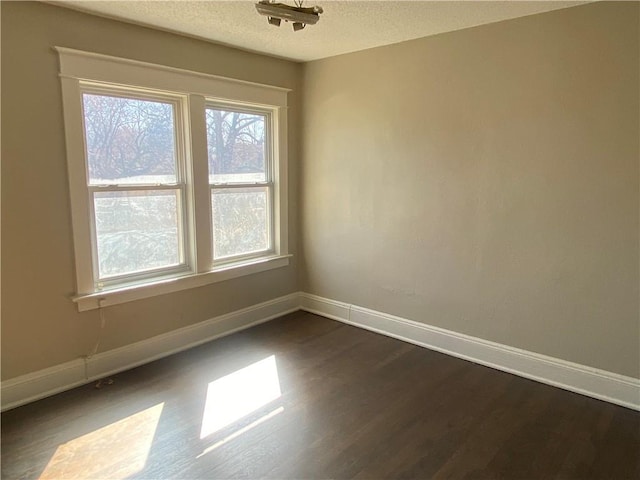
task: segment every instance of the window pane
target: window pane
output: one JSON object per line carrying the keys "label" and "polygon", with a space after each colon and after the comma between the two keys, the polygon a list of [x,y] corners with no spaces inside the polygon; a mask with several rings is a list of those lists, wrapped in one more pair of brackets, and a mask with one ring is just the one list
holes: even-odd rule
{"label": "window pane", "polygon": [[208,108],[206,114],[209,172],[209,183],[248,183],[266,181],[265,151],[265,133],[266,119],[264,115],[237,112]]}
{"label": "window pane", "polygon": [[135,273],[147,270],[177,265],[181,263],[180,244],[181,231],[178,210],[180,203],[178,190],[162,191],[96,192],[94,196],[99,273],[99,278]]}
{"label": "window pane", "polygon": [[155,101],[133,99],[83,93],[85,139],[86,141],[89,181],[91,185],[108,184],[145,184],[176,183],[176,160],[174,130],[174,113],[172,104]]}
{"label": "window pane", "polygon": [[268,250],[270,245],[268,206],[268,191],[266,187],[258,187],[243,189],[216,189],[212,191],[212,211],[214,230],[214,259],[247,254]]}

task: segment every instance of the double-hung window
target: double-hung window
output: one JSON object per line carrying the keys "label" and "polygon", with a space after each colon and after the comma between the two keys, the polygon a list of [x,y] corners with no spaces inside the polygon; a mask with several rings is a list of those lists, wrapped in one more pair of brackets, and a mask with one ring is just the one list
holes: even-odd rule
{"label": "double-hung window", "polygon": [[92,254],[95,289],[100,290],[110,286],[155,278],[188,271],[189,245],[185,220],[187,186],[185,180],[185,159],[180,98],[82,85],[83,128],[87,171],[87,192],[89,197]]}
{"label": "double-hung window", "polygon": [[286,90],[192,72],[57,47],[60,57],[78,292],[74,298],[80,311],[198,286],[287,265],[286,128]]}
{"label": "double-hung window", "polygon": [[250,257],[262,255],[273,250],[271,209],[273,193],[273,183],[271,170],[270,137],[271,113],[267,111],[251,110],[241,110],[221,105],[212,104],[206,107],[206,116],[209,176],[211,191],[213,234],[213,255],[214,261],[222,262],[231,261],[239,257]]}

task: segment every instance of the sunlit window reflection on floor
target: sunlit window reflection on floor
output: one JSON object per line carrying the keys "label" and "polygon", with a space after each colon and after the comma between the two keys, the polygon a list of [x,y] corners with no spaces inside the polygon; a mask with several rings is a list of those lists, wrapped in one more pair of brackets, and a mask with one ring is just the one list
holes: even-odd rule
{"label": "sunlit window reflection on floor", "polygon": [[208,447],[200,454],[195,458],[199,458],[243,434],[270,419],[283,412],[284,408],[281,406],[265,415],[261,417],[257,420],[234,432],[230,435],[212,445]]}
{"label": "sunlit window reflection on floor", "polygon": [[145,466],[161,414],[165,403],[161,403],[79,437],[59,446],[43,472],[39,478],[46,479],[79,478],[77,479],[96,478],[123,479],[142,470]]}
{"label": "sunlit window reflection on floor", "polygon": [[208,387],[200,436],[201,439],[229,425],[281,396],[281,392],[275,357],[273,355],[210,383]]}

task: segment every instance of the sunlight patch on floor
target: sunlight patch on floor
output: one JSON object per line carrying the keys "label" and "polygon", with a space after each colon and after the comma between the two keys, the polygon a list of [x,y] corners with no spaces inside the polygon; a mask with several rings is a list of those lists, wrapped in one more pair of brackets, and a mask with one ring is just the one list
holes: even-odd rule
{"label": "sunlight patch on floor", "polygon": [[141,471],[145,466],[164,405],[161,403],[65,443],[59,446],[39,478],[43,480],[48,479],[74,478],[78,479],[97,478],[122,479]]}
{"label": "sunlight patch on floor", "polygon": [[210,452],[247,432],[284,411],[284,407],[282,406],[278,408],[261,417],[257,420],[236,431],[230,435],[212,445],[208,447],[200,454],[195,458],[200,458]]}
{"label": "sunlight patch on floor", "polygon": [[275,357],[273,355],[212,382],[208,386],[200,437],[202,439],[242,418],[281,396],[281,392]]}

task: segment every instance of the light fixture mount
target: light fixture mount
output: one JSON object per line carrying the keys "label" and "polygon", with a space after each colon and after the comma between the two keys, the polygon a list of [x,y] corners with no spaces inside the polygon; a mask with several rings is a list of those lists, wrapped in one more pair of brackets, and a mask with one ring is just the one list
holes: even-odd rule
{"label": "light fixture mount", "polygon": [[276,2],[271,0],[260,0],[255,6],[258,13],[264,16],[268,17],[268,23],[276,26],[280,26],[282,20],[293,23],[293,31],[302,30],[307,24],[312,25],[316,24],[319,19],[319,15],[324,12],[321,6],[305,7],[302,6],[303,0],[296,0],[294,6]]}

